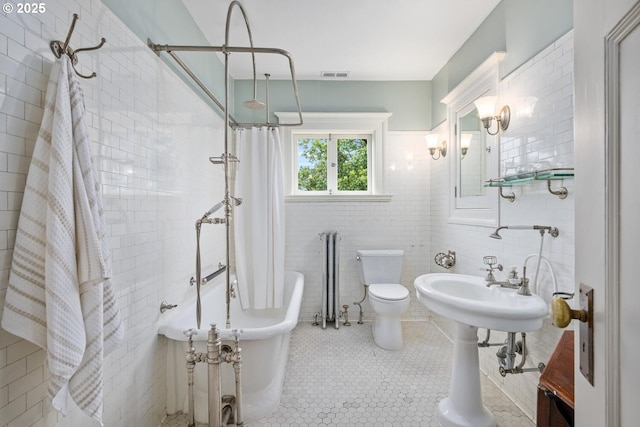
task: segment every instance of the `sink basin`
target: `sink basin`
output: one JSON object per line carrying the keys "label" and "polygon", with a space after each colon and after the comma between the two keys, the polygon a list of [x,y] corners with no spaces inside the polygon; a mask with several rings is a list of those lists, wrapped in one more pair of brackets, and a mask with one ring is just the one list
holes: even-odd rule
{"label": "sink basin", "polygon": [[497,285],[487,287],[484,279],[480,277],[458,274],[435,273],[422,275],[416,278],[414,282],[417,293],[418,300],[431,310],[440,315],[467,325],[509,332],[527,332],[539,329],[543,325],[543,320],[548,314],[548,308],[546,302],[537,295],[525,296],[517,294],[515,289],[502,288]]}
{"label": "sink basin", "polygon": [[454,344],[451,382],[448,396],[439,402],[438,409],[439,421],[443,427],[495,427],[494,415],[483,405],[481,391],[477,332],[479,327],[510,332],[526,332],[539,329],[548,313],[547,304],[537,295],[528,296],[518,295],[515,289],[501,288],[496,285],[487,288],[484,278],[458,274],[435,273],[418,276],[414,282],[418,300],[431,310],[454,321],[455,329],[453,339]]}

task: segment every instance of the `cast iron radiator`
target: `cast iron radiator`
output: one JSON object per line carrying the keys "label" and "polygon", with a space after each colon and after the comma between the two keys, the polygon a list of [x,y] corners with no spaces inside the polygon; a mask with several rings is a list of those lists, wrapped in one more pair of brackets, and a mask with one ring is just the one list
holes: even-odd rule
{"label": "cast iron radiator", "polygon": [[325,329],[328,321],[333,321],[337,330],[339,327],[340,307],[339,300],[339,244],[340,238],[337,231],[325,231],[320,233],[322,265],[322,306],[321,310],[322,328]]}

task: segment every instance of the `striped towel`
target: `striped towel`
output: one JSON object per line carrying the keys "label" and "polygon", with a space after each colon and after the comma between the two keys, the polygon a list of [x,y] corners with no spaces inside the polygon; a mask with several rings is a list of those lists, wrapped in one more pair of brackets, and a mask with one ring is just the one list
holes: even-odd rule
{"label": "striped towel", "polygon": [[49,393],[54,407],[66,415],[69,395],[80,408],[102,424],[103,386],[103,357],[118,346],[124,335],[116,300],[110,281],[111,261],[105,230],[101,192],[91,160],[90,141],[84,119],[85,111],[82,91],[66,54],[53,67],[47,90],[44,115],[29,170],[18,226],[2,322],[5,330],[38,345],[47,351],[50,375]]}

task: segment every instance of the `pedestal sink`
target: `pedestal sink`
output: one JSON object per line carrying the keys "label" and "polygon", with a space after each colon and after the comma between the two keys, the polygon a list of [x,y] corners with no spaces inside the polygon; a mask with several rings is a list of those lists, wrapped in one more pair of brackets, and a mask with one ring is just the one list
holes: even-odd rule
{"label": "pedestal sink", "polygon": [[482,402],[477,341],[477,331],[478,327],[509,332],[526,332],[539,329],[548,313],[547,304],[537,295],[525,296],[516,294],[516,290],[495,286],[487,287],[483,278],[474,276],[443,273],[445,274],[427,274],[417,277],[414,282],[418,299],[430,310],[454,321],[455,329],[452,374],[449,395],[439,403],[439,420],[444,427],[495,427],[494,417]]}

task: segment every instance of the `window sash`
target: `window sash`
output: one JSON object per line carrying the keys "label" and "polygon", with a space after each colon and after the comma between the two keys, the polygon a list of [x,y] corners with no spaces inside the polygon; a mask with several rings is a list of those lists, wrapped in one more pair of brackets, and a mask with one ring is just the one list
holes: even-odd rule
{"label": "window sash", "polygon": [[[301,195],[368,195],[372,194],[372,185],[373,181],[372,172],[372,157],[373,135],[369,133],[329,133],[325,132],[311,133],[292,133],[291,143],[292,143],[294,155],[294,167],[295,173],[293,186],[294,194]],[[338,141],[347,139],[361,139],[366,140],[367,174],[367,190],[338,190],[338,181],[340,172],[338,158]],[[326,140],[326,190],[306,190],[300,189],[299,175],[301,166],[300,151],[300,141],[315,139]]]}

